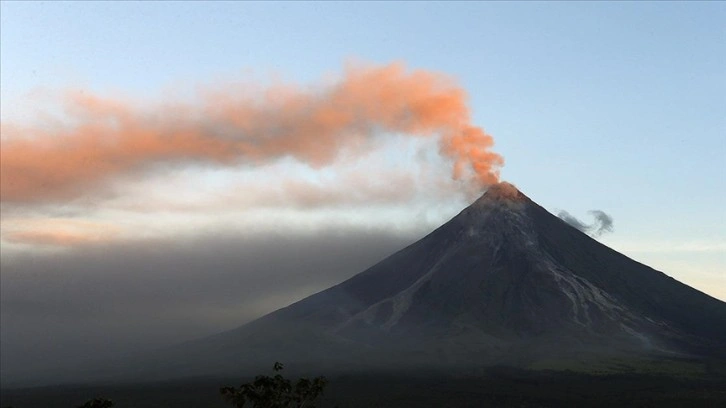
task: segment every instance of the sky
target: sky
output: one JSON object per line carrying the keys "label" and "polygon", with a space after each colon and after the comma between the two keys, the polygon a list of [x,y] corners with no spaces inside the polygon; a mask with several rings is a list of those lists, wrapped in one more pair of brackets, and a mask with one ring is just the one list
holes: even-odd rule
{"label": "sky", "polygon": [[721,300],[726,300],[726,90],[726,2],[571,3],[301,2],[0,2],[1,258],[3,376],[20,366],[33,371],[48,356],[76,357],[91,345],[102,354],[166,344],[229,329],[345,279],[417,239],[455,215],[497,177],[513,184],[555,215],[563,211],[589,225],[599,210],[613,220],[612,228],[596,238],[610,247]]}

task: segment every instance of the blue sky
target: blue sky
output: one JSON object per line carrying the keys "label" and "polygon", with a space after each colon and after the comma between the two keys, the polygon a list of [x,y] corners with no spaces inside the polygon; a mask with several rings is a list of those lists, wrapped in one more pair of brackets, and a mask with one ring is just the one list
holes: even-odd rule
{"label": "blue sky", "polygon": [[[457,3],[403,2],[399,3],[97,2],[5,2],[1,2],[1,122],[34,122],[37,118],[35,92],[73,88],[103,95],[156,99],[183,98],[201,87],[240,80],[285,81],[306,84],[339,74],[346,61],[358,60],[379,65],[402,60],[408,67],[440,72],[453,78],[467,91],[474,123],[486,129],[495,139],[495,150],[507,160],[501,175],[552,212],[562,208],[584,219],[590,209],[602,209],[615,218],[615,232],[601,238],[604,243],[721,299],[726,299],[726,62],[726,3],[711,2],[575,3]],[[152,176],[120,187],[127,199],[93,200],[93,205],[73,204],[74,217],[58,216],[59,211],[3,207],[3,227],[22,229],[32,224],[69,223],[80,229],[97,222],[114,229],[152,224],[160,231],[181,223],[212,229],[218,226],[199,210],[169,211],[159,207],[204,202],[203,191],[234,187],[237,180],[270,178],[269,183],[281,182],[265,170],[191,168]],[[442,222],[465,205],[464,198],[433,194],[424,204],[405,201],[364,208],[348,205],[322,209],[258,208],[239,219],[239,212],[230,213],[239,223],[298,222],[305,228],[317,223],[354,218],[362,224],[373,218],[404,228],[425,222],[424,230]],[[404,173],[421,165],[405,141],[387,147],[388,166]],[[348,181],[333,168],[321,173],[292,162],[275,167],[312,180]],[[141,194],[152,190],[159,196],[156,209],[133,210]],[[361,165],[385,161],[376,155]]]}

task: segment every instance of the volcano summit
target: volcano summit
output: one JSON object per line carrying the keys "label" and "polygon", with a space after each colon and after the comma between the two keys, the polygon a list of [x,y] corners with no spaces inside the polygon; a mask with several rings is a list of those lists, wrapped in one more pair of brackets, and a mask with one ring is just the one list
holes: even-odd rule
{"label": "volcano summit", "polygon": [[493,185],[481,198],[429,235],[348,280],[234,330],[179,347],[172,351],[175,372],[195,375],[237,371],[245,367],[265,367],[277,359],[300,367],[384,369],[388,367],[472,367],[492,365],[526,366],[555,359],[597,359],[615,357],[714,357],[726,349],[726,304],[608,248],[546,211],[510,184]]}

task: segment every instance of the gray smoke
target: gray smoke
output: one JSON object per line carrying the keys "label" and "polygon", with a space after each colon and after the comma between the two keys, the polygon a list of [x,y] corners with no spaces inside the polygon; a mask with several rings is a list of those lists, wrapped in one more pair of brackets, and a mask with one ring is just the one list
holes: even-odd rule
{"label": "gray smoke", "polygon": [[592,214],[595,219],[595,224],[597,227],[594,233],[597,236],[601,235],[606,232],[613,232],[613,220],[611,216],[600,210],[592,210],[588,213]]}
{"label": "gray smoke", "polygon": [[563,210],[562,210],[556,215],[561,219],[570,225],[587,234],[593,237],[599,237],[604,233],[613,231],[613,218],[602,210],[592,210],[588,212],[594,217],[594,222],[590,224],[585,223],[574,216]]}
{"label": "gray smoke", "polygon": [[116,242],[79,248],[63,253],[29,253],[0,259],[0,345],[0,376],[2,385],[31,385],[35,382],[58,381],[57,373],[71,373],[118,356],[171,345],[231,329],[347,279],[414,241],[423,233],[417,230],[389,230],[358,227],[332,226],[313,231],[269,230],[251,233],[215,231],[213,235],[184,239],[137,242]]}

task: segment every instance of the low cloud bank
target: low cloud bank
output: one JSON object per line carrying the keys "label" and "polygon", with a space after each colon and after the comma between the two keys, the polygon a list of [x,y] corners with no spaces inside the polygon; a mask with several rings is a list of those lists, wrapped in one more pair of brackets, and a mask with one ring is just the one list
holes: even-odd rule
{"label": "low cloud bank", "polygon": [[38,380],[37,376],[66,369],[73,370],[81,362],[95,361],[129,352],[173,344],[230,329],[344,280],[419,238],[423,232],[352,228],[330,228],[313,232],[301,232],[280,230],[243,235],[229,234],[192,238],[182,242],[160,241],[103,244],[45,256],[37,253],[2,258],[0,300],[3,385],[10,386],[11,382]]}

